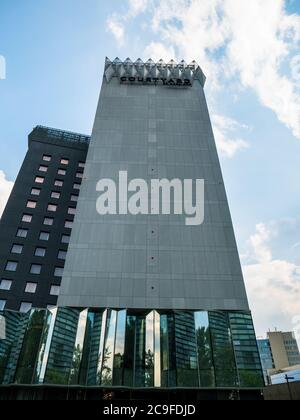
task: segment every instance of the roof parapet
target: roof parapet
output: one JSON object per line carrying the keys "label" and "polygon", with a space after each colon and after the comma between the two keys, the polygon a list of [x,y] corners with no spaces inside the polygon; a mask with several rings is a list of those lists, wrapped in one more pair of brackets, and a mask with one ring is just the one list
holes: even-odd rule
{"label": "roof parapet", "polygon": [[117,57],[116,59],[112,61],[107,57],[105,61],[105,69],[104,74],[105,78],[108,83],[115,77],[120,78],[133,78],[137,77],[143,79],[151,78],[154,79],[163,79],[167,81],[174,80],[188,80],[192,83],[197,79],[204,88],[206,78],[199,64],[195,60],[188,65],[183,59],[179,64],[173,60],[166,64],[162,59],[156,63],[151,59],[145,62],[139,58],[139,59],[134,62],[128,57],[124,62]]}

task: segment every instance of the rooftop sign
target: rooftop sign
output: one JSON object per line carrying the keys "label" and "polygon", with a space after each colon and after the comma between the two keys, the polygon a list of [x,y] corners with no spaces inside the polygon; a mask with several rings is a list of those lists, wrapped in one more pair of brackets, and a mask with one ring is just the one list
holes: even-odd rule
{"label": "rooftop sign", "polygon": [[198,64],[194,60],[192,63],[188,64],[184,61],[177,63],[173,60],[166,64],[162,59],[157,63],[150,59],[146,63],[139,59],[135,62],[131,61],[128,57],[125,61],[121,61],[118,57],[113,62],[106,58],[105,67],[105,78],[108,83],[115,77],[119,79],[121,83],[153,84],[158,85],[184,87],[191,87],[194,81],[198,80],[203,88],[206,80],[204,73]]}

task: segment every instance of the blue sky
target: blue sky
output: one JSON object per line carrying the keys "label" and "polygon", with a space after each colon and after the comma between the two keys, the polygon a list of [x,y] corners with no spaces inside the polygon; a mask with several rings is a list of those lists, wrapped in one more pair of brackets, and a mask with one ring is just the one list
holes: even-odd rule
{"label": "blue sky", "polygon": [[206,92],[218,146],[248,291],[258,334],[262,335],[269,328],[300,329],[300,164],[300,1],[268,0],[253,0],[247,3],[234,0],[74,0],[25,0],[0,0],[0,55],[6,59],[6,80],[0,80],[0,200],[2,208],[27,150],[27,135],[35,125],[40,124],[90,134],[99,93],[105,56],[125,58],[152,58],[197,60],[207,75]]}

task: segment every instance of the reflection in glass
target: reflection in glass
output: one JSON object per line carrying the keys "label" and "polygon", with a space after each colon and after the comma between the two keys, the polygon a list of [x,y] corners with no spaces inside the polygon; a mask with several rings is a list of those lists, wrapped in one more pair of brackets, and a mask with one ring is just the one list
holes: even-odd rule
{"label": "reflection in glass", "polygon": [[88,314],[88,308],[87,310],[82,311],[79,316],[78,325],[75,343],[73,354],[73,358],[71,368],[69,382],[70,385],[76,385],[79,381],[79,377],[80,369],[83,353],[83,349],[85,338],[87,324]]}
{"label": "reflection in glass", "polygon": [[168,323],[168,316],[166,315],[161,315],[161,371],[162,369],[161,376],[161,386],[163,387],[167,387],[169,383],[169,344]]}
{"label": "reflection in glass", "polygon": [[199,377],[200,387],[214,387],[215,385],[214,370],[213,361],[212,346],[209,325],[208,312],[196,312],[195,316],[196,338],[198,355],[198,359]]}
{"label": "reflection in glass", "polygon": [[80,385],[97,386],[97,373],[99,352],[99,348],[101,335],[102,317],[102,313],[95,312],[89,311],[88,316],[86,332],[86,336],[83,354],[82,359],[82,364],[80,372]]}
{"label": "reflection in glass", "polygon": [[115,343],[116,329],[117,315],[117,311],[113,310],[109,310],[107,322],[107,333],[104,345],[103,356],[102,372],[101,377],[101,385],[111,386],[113,381],[113,373],[114,353]]}
{"label": "reflection in glass", "polygon": [[140,315],[140,314],[136,316],[135,344],[135,357],[134,362],[135,360],[134,372],[135,376],[134,377],[134,387],[145,387],[145,380],[146,358],[148,361],[146,354],[146,319],[145,315]]}
{"label": "reflection in glass", "polygon": [[196,344],[195,335],[195,321],[193,312],[175,312],[175,340],[176,356],[177,378],[177,386],[182,387],[199,387],[198,372],[198,365]]}
{"label": "reflection in glass", "polygon": [[126,314],[127,314],[126,310],[118,311],[117,322],[117,326],[115,346],[114,362],[113,369],[113,386],[119,386],[123,385],[123,368],[124,358],[125,340],[126,318]]}
{"label": "reflection in glass", "polygon": [[155,350],[154,335],[154,310],[147,315],[146,320],[146,336],[145,359],[145,387],[154,387],[154,354]]}
{"label": "reflection in glass", "polygon": [[131,387],[133,386],[134,372],[135,355],[135,351],[136,321],[136,316],[127,314],[126,323],[126,329],[125,346],[124,369],[124,386]]}
{"label": "reflection in glass", "polygon": [[102,369],[104,358],[104,350],[105,340],[107,325],[108,315],[109,311],[107,308],[103,313],[102,318],[102,322],[100,339],[99,350],[98,362],[97,371],[97,385],[101,385],[102,373]]}
{"label": "reflection in glass", "polygon": [[27,326],[23,341],[22,348],[19,358],[18,362],[18,366],[15,377],[15,383],[20,384],[29,384],[33,383],[34,379],[34,371],[36,363],[36,356],[38,353],[45,320],[45,310],[32,310],[29,315]]}
{"label": "reflection in glass", "polygon": [[161,346],[160,327],[160,314],[156,311],[154,311],[154,386],[157,387],[161,387]]}
{"label": "reflection in glass", "polygon": [[256,338],[252,318],[249,313],[230,313],[229,316],[235,352],[235,356],[238,370],[239,380],[239,385],[243,387],[263,387],[264,384],[263,379],[261,363]]}
{"label": "reflection in glass", "polygon": [[26,384],[64,385],[133,387],[138,388],[151,387],[178,388],[225,388],[235,387],[260,388],[264,384],[251,314],[247,312],[217,312],[169,311],[168,312],[111,310],[100,311],[65,308],[56,308],[51,310],[33,310],[25,315],[5,310],[6,335],[5,339],[0,339],[0,384]]}
{"label": "reflection in glass", "polygon": [[45,383],[52,384],[65,385],[69,384],[70,375],[73,362],[73,358],[78,328],[79,317],[81,312],[79,309],[63,308],[59,308],[57,313],[53,336],[50,348],[47,367],[45,375]]}
{"label": "reflection in glass", "polygon": [[216,387],[236,387],[238,382],[237,377],[237,371],[235,362],[235,358],[231,333],[229,322],[228,313],[219,311],[220,312],[209,312],[209,321],[211,332],[212,344],[214,361],[216,380]]}
{"label": "reflection in glass", "polygon": [[35,382],[40,384],[44,384],[45,375],[49,357],[49,353],[55,324],[57,313],[57,307],[47,312],[45,327],[42,336],[40,348],[38,356],[38,361],[36,369],[36,377]]}
{"label": "reflection in glass", "polygon": [[14,382],[15,374],[19,357],[21,350],[27,323],[29,318],[28,314],[24,315],[16,312],[7,311],[1,312],[1,316],[3,316],[5,320],[5,339],[0,339],[0,384],[10,384]]}

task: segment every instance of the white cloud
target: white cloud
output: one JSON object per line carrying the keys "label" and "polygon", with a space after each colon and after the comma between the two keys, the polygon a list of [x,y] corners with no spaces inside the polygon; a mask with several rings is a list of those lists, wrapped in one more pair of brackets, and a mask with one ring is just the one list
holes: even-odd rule
{"label": "white cloud", "polygon": [[131,19],[133,19],[140,14],[144,12],[149,4],[149,0],[128,0],[129,7],[127,13],[122,14],[115,13],[108,17],[106,24],[107,31],[111,33],[114,37],[120,48],[125,44],[125,30],[127,22]]}
{"label": "white cloud", "polygon": [[129,16],[134,17],[141,13],[142,13],[146,10],[148,5],[149,5],[149,0],[129,0]]}
{"label": "white cloud", "polygon": [[161,59],[168,62],[169,61],[176,58],[175,50],[172,46],[168,47],[167,48],[164,44],[157,42],[151,42],[146,48],[144,52],[143,56],[145,60],[151,58],[155,61],[159,61]]}
{"label": "white cloud", "polygon": [[300,87],[300,54],[293,57],[290,63],[291,73],[294,80],[298,87]]}
{"label": "white cloud", "polygon": [[[128,13],[124,19],[129,19],[147,11],[147,19],[151,21],[153,39],[147,48],[152,52],[155,45],[161,50],[161,45],[166,46],[167,51],[175,51],[177,56],[188,61],[197,60],[203,68],[208,77],[208,89],[227,88],[230,81],[240,82],[242,86],[253,90],[262,104],[273,111],[279,120],[293,132],[294,136],[300,139],[300,105],[299,78],[295,78],[300,37],[300,15],[294,14],[288,14],[285,8],[285,0],[253,0],[249,1],[223,0],[155,0],[151,1],[135,0],[130,0]],[[291,59],[293,76],[282,70],[282,64]],[[238,142],[238,148],[243,148],[242,143]]]}
{"label": "white cloud", "polygon": [[271,109],[277,116],[279,120],[292,130],[295,137],[300,138],[300,96],[292,79],[281,73],[280,67],[294,48],[299,36],[299,30],[296,31],[297,23],[300,27],[300,16],[288,15],[285,10],[283,0],[254,0],[246,3],[233,0],[225,0],[224,5],[224,19],[230,28],[230,37],[228,41],[226,58],[227,64],[231,66],[232,71],[239,75],[243,86],[251,88],[255,91],[263,105]]}
{"label": "white cloud", "polygon": [[120,46],[124,45],[125,37],[125,29],[124,25],[120,20],[120,18],[116,15],[112,15],[112,16],[108,18],[106,23],[107,27],[107,31],[109,31],[114,37],[119,45]]}
{"label": "white cloud", "polygon": [[228,158],[234,157],[236,153],[242,150],[250,147],[248,143],[244,140],[236,136],[235,132],[239,129],[244,129],[249,128],[230,118],[215,114],[212,114],[211,116],[216,143],[219,150],[222,155]]}
{"label": "white cloud", "polygon": [[283,239],[279,237],[284,234],[284,229],[281,229],[281,225],[285,226],[286,221],[277,223],[261,224],[257,225],[255,234],[250,237],[249,244],[250,248],[243,269],[251,307],[260,335],[266,333],[269,328],[289,329],[293,329],[293,321],[300,313],[300,266],[292,262],[275,258],[272,251],[274,239]]}
{"label": "white cloud", "polygon": [[1,170],[0,171],[0,218],[2,215],[3,211],[5,207],[10,194],[13,187],[14,183],[7,180],[5,173]]}

